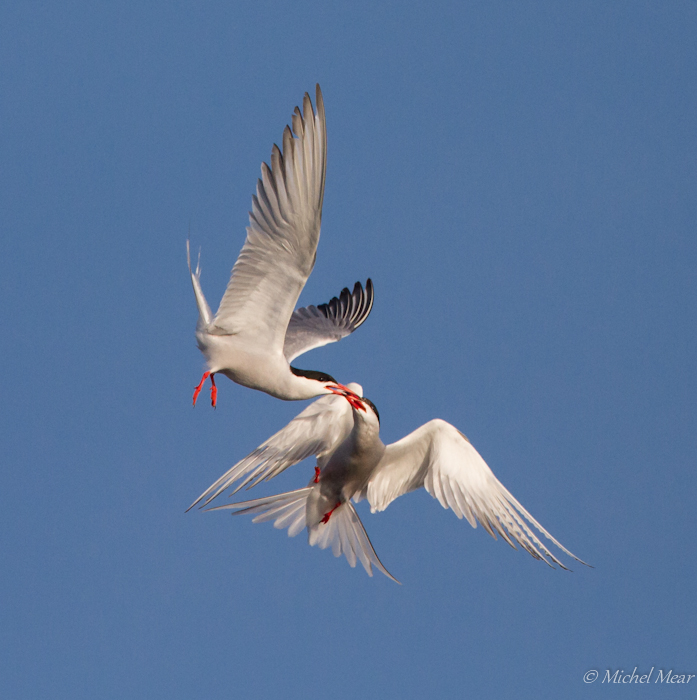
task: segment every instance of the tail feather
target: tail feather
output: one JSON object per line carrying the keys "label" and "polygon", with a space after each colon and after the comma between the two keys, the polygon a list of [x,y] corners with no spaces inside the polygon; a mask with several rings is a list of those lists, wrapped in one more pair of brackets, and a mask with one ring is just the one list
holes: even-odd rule
{"label": "tail feather", "polygon": [[[332,514],[328,521],[309,528],[308,541],[311,546],[318,545],[322,550],[331,547],[335,557],[344,555],[352,568],[359,560],[370,577],[374,566],[394,582],[401,583],[389,573],[380,560],[375,551],[362,523],[351,502],[347,501],[341,504]],[[310,486],[305,488],[272,496],[210,508],[209,511],[220,510],[233,510],[233,515],[246,514],[254,514],[253,522],[274,521],[274,527],[280,529],[288,528],[288,536],[296,536],[306,525],[306,501],[314,487]]]}
{"label": "tail feather", "polygon": [[254,523],[275,520],[274,527],[281,529],[288,527],[290,537],[297,535],[305,526],[305,508],[307,497],[312,490],[312,486],[276,495],[233,504],[229,504],[208,509],[208,511],[221,510],[235,510],[231,515],[250,514],[257,514],[253,519]]}
{"label": "tail feather", "polygon": [[200,253],[195,272],[191,270],[190,247],[189,240],[187,240],[187,260],[193,288],[199,313],[199,317],[197,325],[197,330],[209,327],[213,317],[209,306],[206,300],[201,287],[200,280],[201,269],[200,266]]}
{"label": "tail feather", "polygon": [[351,567],[355,567],[358,559],[368,574],[372,577],[372,565],[393,581],[400,583],[397,579],[390,574],[381,562],[353,505],[350,501],[345,501],[334,511],[326,524],[322,523],[309,528],[308,541],[311,546],[317,545],[323,550],[331,545],[333,553],[337,557],[344,555]]}

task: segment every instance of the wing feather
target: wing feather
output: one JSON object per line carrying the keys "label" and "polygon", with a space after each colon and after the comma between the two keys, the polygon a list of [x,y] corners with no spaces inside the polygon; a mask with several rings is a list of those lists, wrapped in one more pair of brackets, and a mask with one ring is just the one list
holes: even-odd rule
{"label": "wing feather", "polygon": [[459,518],[465,517],[474,528],[478,521],[494,539],[499,535],[514,548],[519,545],[536,559],[565,568],[563,564],[541,541],[534,528],[567,555],[585,564],[562,545],[544,529],[496,478],[491,470],[465,436],[447,422],[436,419],[426,424],[396,443],[389,445],[362,495],[367,496],[373,512],[384,510],[396,497],[423,486],[445,508],[451,508]]}
{"label": "wing feather", "polygon": [[[349,435],[353,425],[352,408],[344,397],[332,394],[323,396],[312,403],[281,430],[232,467],[201,494],[187,510],[191,509],[205,499],[204,507],[235,482],[244,477],[243,481],[234,489],[233,494],[248,485],[251,487],[264,480],[268,480],[276,476],[286,469],[311,456],[317,456],[319,462],[324,455],[329,453]],[[347,387],[362,396],[362,389],[359,384],[352,383]]]}
{"label": "wing feather", "polygon": [[287,125],[283,133],[283,152],[275,144],[271,153],[271,167],[264,162],[252,202],[246,241],[233,268],[230,280],[217,312],[208,328],[209,334],[244,334],[249,336],[249,343],[269,349],[282,349],[287,326],[299,295],[314,265],[320,232],[323,192],[326,173],[326,122],[321,91],[317,85],[314,111],[309,95],[305,94],[302,115],[297,106],[292,118],[293,133]]}
{"label": "wing feather", "polygon": [[288,362],[311,349],[335,342],[349,335],[365,322],[372,309],[374,298],[374,289],[372,281],[368,278],[365,288],[357,281],[351,293],[348,288],[344,288],[338,297],[333,297],[328,303],[299,308],[292,314],[286,333],[283,352]]}

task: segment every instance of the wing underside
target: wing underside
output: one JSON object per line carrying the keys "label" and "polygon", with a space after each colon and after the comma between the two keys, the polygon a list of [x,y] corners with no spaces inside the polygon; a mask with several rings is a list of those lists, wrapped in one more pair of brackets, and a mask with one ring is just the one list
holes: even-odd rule
{"label": "wing underside", "polygon": [[284,345],[284,355],[289,363],[295,358],[311,349],[335,342],[351,334],[366,320],[372,309],[374,297],[374,289],[371,279],[368,279],[364,289],[360,282],[355,283],[352,293],[345,287],[339,297],[332,298],[328,303],[317,306],[312,305],[297,309],[292,315],[286,333]]}
{"label": "wing underside", "polygon": [[300,293],[313,267],[319,238],[326,167],[326,124],[321,90],[316,86],[316,113],[308,95],[304,96],[302,113],[297,106],[292,118],[292,130],[287,126],[284,131],[281,150],[274,144],[271,156],[271,165],[262,164],[262,171],[253,200],[246,241],[233,268],[231,278],[216,314],[207,331],[215,335],[243,334],[268,350],[282,349],[288,323]]}
{"label": "wing underside", "polygon": [[497,479],[486,463],[464,435],[451,425],[441,420],[433,420],[399,441],[387,447],[384,455],[362,496],[367,496],[373,511],[383,511],[396,497],[423,486],[445,508],[450,508],[460,518],[466,518],[474,528],[478,521],[493,538],[499,535],[514,548],[519,545],[532,556],[549,564],[567,568],[537,536],[535,529],[567,555],[585,564],[546,531]]}
{"label": "wing underside", "polygon": [[[207,504],[237,481],[243,479],[232,492],[235,493],[246,486],[250,488],[262,481],[271,479],[289,467],[294,465],[311,456],[317,456],[320,460],[322,455],[331,453],[336,446],[341,443],[350,432],[353,424],[352,410],[347,400],[342,396],[332,394],[324,396],[314,401],[286,426],[232,467],[199,496],[189,509],[204,501],[203,506]],[[359,384],[352,383],[347,386],[356,393],[362,394],[362,389]]]}

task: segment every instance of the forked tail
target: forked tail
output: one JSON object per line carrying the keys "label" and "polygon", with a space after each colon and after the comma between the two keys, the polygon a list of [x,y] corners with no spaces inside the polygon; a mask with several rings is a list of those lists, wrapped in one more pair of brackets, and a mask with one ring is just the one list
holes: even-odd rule
{"label": "forked tail", "polygon": [[[369,576],[373,576],[372,565],[393,581],[401,583],[389,573],[380,561],[360,520],[351,502],[346,500],[334,510],[326,523],[321,523],[310,528],[308,540],[311,546],[318,545],[322,550],[330,546],[336,557],[344,555],[351,567],[355,567],[357,560],[361,562]],[[207,510],[233,510],[233,515],[254,514],[253,522],[274,521],[274,527],[278,529],[288,528],[289,537],[297,535],[306,525],[306,505],[308,497],[315,487],[311,486],[304,488],[268,497],[216,507]]]}
{"label": "forked tail", "polygon": [[197,325],[197,331],[200,328],[207,328],[211,323],[213,316],[203,293],[200,283],[200,253],[195,272],[191,269],[190,248],[189,240],[187,240],[187,260],[193,288],[199,313],[199,317]]}

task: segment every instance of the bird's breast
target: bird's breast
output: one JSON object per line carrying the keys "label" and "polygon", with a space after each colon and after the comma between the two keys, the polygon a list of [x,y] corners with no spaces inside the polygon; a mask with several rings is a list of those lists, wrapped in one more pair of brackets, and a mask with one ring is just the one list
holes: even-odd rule
{"label": "bird's breast", "polygon": [[348,499],[364,488],[383,455],[385,447],[379,440],[364,441],[355,439],[353,434],[342,443],[329,460],[322,472],[322,481],[326,481],[327,487],[343,494],[344,498]]}

